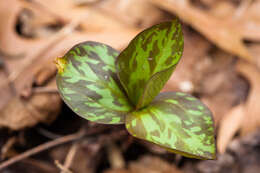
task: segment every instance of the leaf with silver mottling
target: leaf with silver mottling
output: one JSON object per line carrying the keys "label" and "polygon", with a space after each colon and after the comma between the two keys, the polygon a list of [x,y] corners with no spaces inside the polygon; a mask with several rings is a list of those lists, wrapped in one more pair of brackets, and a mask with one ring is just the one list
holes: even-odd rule
{"label": "leaf with silver mottling", "polygon": [[175,92],[161,93],[149,106],[140,110],[129,113],[126,118],[126,129],[135,137],[149,141],[167,149],[168,150],[187,157],[203,159],[215,159],[216,155],[215,154],[216,150],[215,146],[214,129],[213,121],[211,112],[204,104],[194,97],[185,93]]}
{"label": "leaf with silver mottling", "polygon": [[121,52],[117,59],[116,64],[117,69],[119,78],[123,86],[126,91],[131,102],[135,105],[137,109],[141,108],[149,104],[159,93],[162,88],[168,80],[180,59],[182,55],[183,49],[183,36],[181,28],[181,25],[177,19],[174,20],[155,25],[145,30],[136,36],[130,43],[126,49]]}
{"label": "leaf with silver mottling", "polygon": [[117,124],[124,123],[125,119],[125,114],[132,110],[132,106],[130,105],[122,87],[120,87],[120,83],[117,78],[115,64],[115,60],[118,55],[118,52],[109,46],[101,43],[93,42],[88,41],[77,45],[67,52],[63,58],[57,58],[56,62],[59,71],[57,75],[57,85],[63,99],[68,106],[76,113],[80,116],[91,121],[108,124]]}

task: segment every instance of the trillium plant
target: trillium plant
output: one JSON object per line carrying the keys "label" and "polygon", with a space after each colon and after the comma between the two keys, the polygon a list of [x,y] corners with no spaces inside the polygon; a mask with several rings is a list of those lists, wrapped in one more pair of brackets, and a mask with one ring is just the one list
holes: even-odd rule
{"label": "trillium plant", "polygon": [[210,111],[204,104],[194,97],[188,94],[179,92],[173,92],[159,93],[175,69],[182,55],[184,42],[181,25],[176,18],[173,21],[161,23],[153,26],[139,33],[121,53],[106,44],[89,41],[78,44],[73,47],[61,58],[56,58],[56,64],[58,68],[57,80],[57,84],[60,94],[67,105],[78,115],[86,119],[97,123],[110,124],[124,124],[128,132],[134,137],[148,141],[158,145],[170,151],[187,157],[201,159],[215,159],[216,155],[213,119]]}

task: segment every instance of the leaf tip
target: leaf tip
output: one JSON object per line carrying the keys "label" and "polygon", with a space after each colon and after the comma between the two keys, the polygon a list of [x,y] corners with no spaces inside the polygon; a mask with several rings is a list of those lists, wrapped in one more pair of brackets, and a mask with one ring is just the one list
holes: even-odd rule
{"label": "leaf tip", "polygon": [[58,73],[61,74],[63,73],[67,63],[66,59],[63,57],[57,57],[54,61],[55,64],[58,70]]}

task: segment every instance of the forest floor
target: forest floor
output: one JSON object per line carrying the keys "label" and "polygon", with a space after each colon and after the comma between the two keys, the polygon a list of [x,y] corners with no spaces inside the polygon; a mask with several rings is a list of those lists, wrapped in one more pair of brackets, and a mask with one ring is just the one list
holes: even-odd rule
{"label": "forest floor", "polygon": [[[213,173],[260,173],[260,22],[260,0],[114,0],[1,0],[0,5],[0,152],[0,172],[7,173],[45,173],[49,172],[76,173]],[[132,38],[142,30],[152,25],[175,18],[179,18],[182,24],[184,36],[184,54],[177,68],[163,90],[168,91],[180,91],[189,93],[199,98],[212,110],[215,122],[217,151],[217,160],[205,161],[185,158],[168,152],[152,144],[131,137],[122,125],[115,125],[109,126],[92,123],[77,116],[63,103],[57,91],[55,80],[56,68],[53,59],[61,56],[76,43],[89,40],[105,43],[119,50],[124,49]]]}

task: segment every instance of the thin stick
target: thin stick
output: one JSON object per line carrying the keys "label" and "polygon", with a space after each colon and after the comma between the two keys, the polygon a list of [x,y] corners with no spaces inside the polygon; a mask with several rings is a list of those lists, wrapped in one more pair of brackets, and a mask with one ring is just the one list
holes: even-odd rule
{"label": "thin stick", "polygon": [[[79,147],[79,143],[77,142],[75,142],[71,147],[68,153],[64,163],[64,168],[69,169],[71,165],[73,162],[73,160],[77,151],[78,147]],[[67,173],[64,171],[60,172],[63,173]]]}
{"label": "thin stick", "polygon": [[57,166],[62,172],[63,173],[72,173],[69,169],[65,168],[58,160],[55,160],[55,163]]}
{"label": "thin stick", "polygon": [[34,87],[36,88],[32,88],[32,92],[35,93],[58,93],[58,89],[55,87],[56,88],[52,87]]}
{"label": "thin stick", "polygon": [[65,136],[59,138],[49,142],[42,144],[23,153],[8,160],[1,163],[0,166],[0,170],[1,170],[9,166],[26,158],[38,153],[56,146],[59,145],[69,142],[77,140],[83,137],[88,135],[92,135],[104,131],[105,129],[109,129],[109,127],[105,126],[101,126],[99,127],[94,127],[86,132],[84,130],[80,130],[79,132]]}
{"label": "thin stick", "polygon": [[35,154],[43,151],[58,145],[66,143],[72,141],[82,138],[85,134],[85,132],[84,131],[80,131],[78,132],[70,135],[64,136],[62,137],[46,143],[40,145],[19,155],[12,158],[8,160],[1,163],[0,166],[0,170],[1,170],[19,161]]}
{"label": "thin stick", "polygon": [[5,159],[7,152],[11,149],[9,148],[13,148],[12,147],[16,141],[17,140],[16,137],[12,137],[8,139],[8,140],[4,145],[1,150],[1,159]]}
{"label": "thin stick", "polygon": [[105,126],[102,126],[98,127],[94,127],[90,129],[86,132],[84,130],[80,130],[79,132],[65,136],[59,138],[49,142],[42,144],[23,153],[8,160],[1,163],[0,166],[0,171],[5,168],[9,166],[26,158],[43,151],[62,144],[80,139],[85,136],[90,135],[91,135],[102,132],[103,131],[110,128],[111,127]]}

